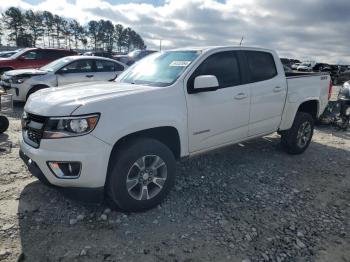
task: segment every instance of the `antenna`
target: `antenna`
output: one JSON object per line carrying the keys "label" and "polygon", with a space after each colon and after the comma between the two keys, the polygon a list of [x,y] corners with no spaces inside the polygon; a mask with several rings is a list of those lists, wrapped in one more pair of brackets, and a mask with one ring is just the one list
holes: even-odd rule
{"label": "antenna", "polygon": [[240,46],[241,46],[244,39],[244,37],[243,35],[240,42]]}

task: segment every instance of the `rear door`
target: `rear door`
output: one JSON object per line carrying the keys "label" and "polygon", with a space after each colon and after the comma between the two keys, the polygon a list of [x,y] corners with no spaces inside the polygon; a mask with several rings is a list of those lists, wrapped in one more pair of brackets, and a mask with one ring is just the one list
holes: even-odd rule
{"label": "rear door", "polygon": [[[196,68],[187,81],[187,86],[188,92],[187,96],[188,116],[189,140],[189,149],[191,153],[216,147],[230,143],[247,137],[249,120],[250,94],[249,85],[242,85],[242,75],[239,57],[239,51],[222,51],[209,56]],[[190,93],[193,86],[195,77],[201,75],[213,75],[217,77],[219,84],[219,89],[215,91],[211,91],[196,93]]]}
{"label": "rear door", "polygon": [[75,61],[74,61],[67,65],[62,68],[56,73],[57,77],[58,86],[66,85],[68,84],[82,82],[86,82],[95,81],[94,78],[95,73],[93,67],[94,69],[94,61],[90,59],[83,59]]}
{"label": "rear door", "polygon": [[280,124],[286,97],[287,89],[286,80],[284,72],[278,72],[278,68],[282,66],[277,67],[275,61],[277,61],[271,53],[263,51],[244,51],[246,59],[246,63],[249,80],[251,99],[251,106],[249,120],[249,130],[248,135],[251,136],[272,132],[277,130]]}
{"label": "rear door", "polygon": [[124,69],[124,67],[120,64],[116,62],[100,59],[102,60],[95,60],[95,65],[96,65],[95,69],[94,80],[97,81],[107,81],[114,80]]}

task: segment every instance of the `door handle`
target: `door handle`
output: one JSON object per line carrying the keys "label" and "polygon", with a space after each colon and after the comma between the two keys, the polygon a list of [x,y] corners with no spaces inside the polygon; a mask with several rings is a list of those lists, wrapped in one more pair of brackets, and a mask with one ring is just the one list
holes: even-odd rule
{"label": "door handle", "polygon": [[86,75],[87,78],[91,78],[95,76],[93,75]]}
{"label": "door handle", "polygon": [[284,89],[282,87],[278,86],[276,86],[273,90],[273,92],[277,92],[276,93],[281,91]]}
{"label": "door handle", "polygon": [[247,94],[243,93],[241,93],[237,94],[234,98],[237,100],[241,100],[244,99],[248,97]]}

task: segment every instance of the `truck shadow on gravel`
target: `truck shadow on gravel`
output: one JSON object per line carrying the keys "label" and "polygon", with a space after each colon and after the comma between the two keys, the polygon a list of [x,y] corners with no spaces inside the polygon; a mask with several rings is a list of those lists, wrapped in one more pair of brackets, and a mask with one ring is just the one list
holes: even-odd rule
{"label": "truck shadow on gravel", "polygon": [[280,147],[277,136],[266,137],[178,163],[178,174],[176,186],[164,203],[158,207],[143,213],[126,214],[108,209],[106,205],[85,205],[68,199],[55,190],[36,182],[27,185],[21,193],[18,211],[19,227],[22,246],[21,260],[26,261],[241,261],[248,258],[252,261],[310,261],[327,258],[331,261],[348,261],[350,244],[349,237],[350,194],[349,151],[314,142],[303,155],[291,156],[284,153]]}

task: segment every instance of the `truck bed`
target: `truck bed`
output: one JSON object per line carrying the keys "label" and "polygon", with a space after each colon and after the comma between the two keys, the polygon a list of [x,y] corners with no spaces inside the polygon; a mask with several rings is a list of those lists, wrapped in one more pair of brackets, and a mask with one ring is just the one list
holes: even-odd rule
{"label": "truck bed", "polygon": [[310,101],[318,101],[318,107],[317,118],[322,114],[328,103],[328,96],[330,84],[330,74],[325,73],[292,72],[294,73],[286,73],[286,80],[288,89],[287,94],[286,102],[283,114],[280,130],[286,130],[290,128],[293,122],[296,111],[297,112],[299,105],[305,102]]}

